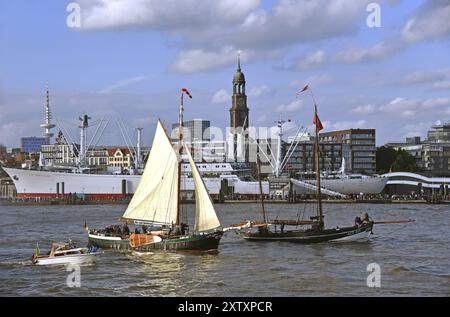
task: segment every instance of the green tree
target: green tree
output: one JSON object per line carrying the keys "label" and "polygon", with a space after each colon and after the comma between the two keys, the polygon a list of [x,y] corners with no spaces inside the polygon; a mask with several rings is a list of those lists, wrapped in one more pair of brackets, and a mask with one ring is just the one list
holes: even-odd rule
{"label": "green tree", "polygon": [[392,164],[396,158],[397,154],[396,150],[392,148],[382,146],[378,148],[377,147],[376,156],[376,167],[377,173],[383,174],[389,172],[390,169]]}
{"label": "green tree", "polygon": [[415,161],[415,158],[405,151],[403,150],[396,150],[392,148],[382,146],[382,147],[377,148],[376,156],[376,160],[377,172],[381,174],[385,173],[398,171],[407,172],[416,172],[419,170]]}

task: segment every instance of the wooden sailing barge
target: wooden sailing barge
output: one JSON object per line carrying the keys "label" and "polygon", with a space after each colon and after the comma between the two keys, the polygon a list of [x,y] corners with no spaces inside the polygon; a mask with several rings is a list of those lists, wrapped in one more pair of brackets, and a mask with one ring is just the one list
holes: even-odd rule
{"label": "wooden sailing barge", "polygon": [[[143,251],[157,250],[178,251],[202,251],[217,250],[223,231],[210,197],[190,152],[188,148],[183,142],[183,97],[185,93],[192,98],[188,91],[182,88],[179,118],[179,142],[177,146],[173,146],[170,139],[159,120],[150,153],[140,183],[121,220],[127,223],[138,225],[152,226],[154,230],[141,233],[114,235],[108,235],[95,230],[88,230],[90,243],[101,248],[110,248]],[[187,224],[183,224],[180,220],[181,202],[180,182],[181,176],[181,155],[184,149],[189,162],[195,185],[195,222],[192,232]]]}
{"label": "wooden sailing barge", "polygon": [[[243,234],[243,238],[248,240],[265,241],[285,241],[299,243],[315,243],[329,241],[344,241],[366,239],[371,235],[374,222],[368,219],[357,225],[339,228],[341,227],[325,229],[324,218],[322,204],[320,176],[320,163],[319,132],[323,127],[317,113],[317,107],[314,101],[315,107],[315,111],[313,119],[316,128],[314,149],[315,157],[317,197],[317,210],[316,215],[307,220],[297,219],[267,221],[266,216],[263,196],[261,191],[261,200],[263,219],[263,223],[249,223]],[[260,169],[259,158],[258,159],[258,170]],[[307,85],[302,91],[309,89]],[[260,176],[258,181],[262,182]],[[279,230],[275,230],[278,226]],[[288,229],[293,227],[295,229]],[[309,227],[305,229],[302,228]]]}

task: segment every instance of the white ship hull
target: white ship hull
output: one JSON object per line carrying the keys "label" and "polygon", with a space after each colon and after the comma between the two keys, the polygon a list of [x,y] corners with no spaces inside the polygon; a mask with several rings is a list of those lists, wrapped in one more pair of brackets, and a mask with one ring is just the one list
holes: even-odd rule
{"label": "white ship hull", "polygon": [[[84,174],[44,171],[21,169],[3,168],[10,177],[14,183],[16,188],[18,197],[30,198],[34,197],[51,198],[69,194],[86,195],[91,199],[98,200],[113,200],[122,198],[133,195],[139,183],[141,176],[137,175]],[[226,179],[228,182],[228,186],[234,186],[233,190],[234,194],[250,197],[256,197],[259,193],[259,184],[255,181],[244,181],[235,175],[222,175],[215,177],[202,177],[211,196],[217,197],[220,192],[222,180]],[[194,182],[192,178],[183,176],[181,182],[181,189],[184,191],[194,191]],[[263,191],[268,195],[269,187],[267,182],[263,182]]]}
{"label": "white ship hull", "polygon": [[[332,191],[337,192],[348,195],[355,194],[380,194],[386,186],[388,179],[384,177],[375,177],[358,178],[352,179],[353,178],[330,179],[321,179],[321,187],[328,189]],[[315,181],[307,181],[313,184],[315,184]]]}
{"label": "white ship hull", "polygon": [[[85,195],[94,200],[114,200],[132,196],[138,186],[141,176],[137,175],[86,174],[30,170],[24,169],[3,168],[13,181],[15,185],[18,197],[31,198],[37,197],[46,198],[53,198],[71,194]],[[347,195],[354,194],[380,194],[388,181],[388,177],[367,177],[358,179],[345,178],[339,179],[322,179],[320,185],[324,188]],[[259,183],[255,181],[243,181],[236,175],[226,174],[213,177],[204,176],[203,179],[210,195],[216,198],[219,197],[222,181],[227,180],[228,187],[233,187],[233,194],[255,199],[259,194]],[[183,176],[181,182],[181,190],[187,192],[194,192],[194,182],[192,178]],[[262,182],[264,194],[269,195],[269,182]],[[305,193],[309,193],[308,189],[304,189]],[[307,181],[313,184],[316,181]],[[303,193],[297,191],[298,195]]]}

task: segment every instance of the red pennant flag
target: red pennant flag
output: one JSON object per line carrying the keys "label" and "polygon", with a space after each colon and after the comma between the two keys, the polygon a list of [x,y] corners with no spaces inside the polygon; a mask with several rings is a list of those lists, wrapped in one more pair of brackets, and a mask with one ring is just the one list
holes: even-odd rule
{"label": "red pennant flag", "polygon": [[317,111],[317,107],[315,107],[315,111],[313,119],[313,122],[316,127],[316,132],[318,132],[324,128],[318,116]]}
{"label": "red pennant flag", "polygon": [[309,89],[309,84],[308,84],[304,86],[302,90],[298,91],[297,96],[296,94],[296,98],[298,98],[299,94]]}
{"label": "red pennant flag", "polygon": [[186,88],[182,88],[182,92],[186,93],[189,98],[192,99],[192,95],[190,93]]}

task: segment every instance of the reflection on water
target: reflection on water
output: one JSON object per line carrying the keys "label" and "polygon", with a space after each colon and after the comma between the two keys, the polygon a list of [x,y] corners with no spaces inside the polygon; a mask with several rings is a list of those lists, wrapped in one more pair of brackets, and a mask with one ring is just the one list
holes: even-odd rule
{"label": "reflection on water", "polygon": [[[393,295],[450,296],[450,269],[448,247],[450,240],[448,229],[448,210],[447,206],[403,205],[393,205],[325,204],[326,227],[344,226],[352,224],[354,217],[367,210],[374,219],[410,218],[417,219],[416,224],[375,226],[374,234],[369,242],[326,243],[311,245],[301,245],[283,242],[264,243],[244,240],[233,232],[223,236],[218,252],[214,254],[149,252],[137,253],[107,251],[99,257],[96,265],[82,266],[81,289],[66,287],[67,272],[65,267],[36,267],[31,265],[30,257],[35,251],[36,241],[40,241],[41,251],[47,250],[51,242],[71,238],[81,246],[88,241],[82,226],[86,220],[91,227],[102,227],[113,223],[123,212],[124,206],[0,206],[2,217],[0,247],[0,295],[31,296],[334,296],[338,295],[377,296]],[[219,204],[217,208],[220,220],[225,226],[258,216],[260,206],[251,204]],[[297,217],[313,207],[301,204],[267,204],[267,212],[270,218],[286,218]],[[366,286],[367,264],[377,262],[382,269],[382,288],[370,289]],[[189,205],[186,210],[193,215],[193,206]]]}

